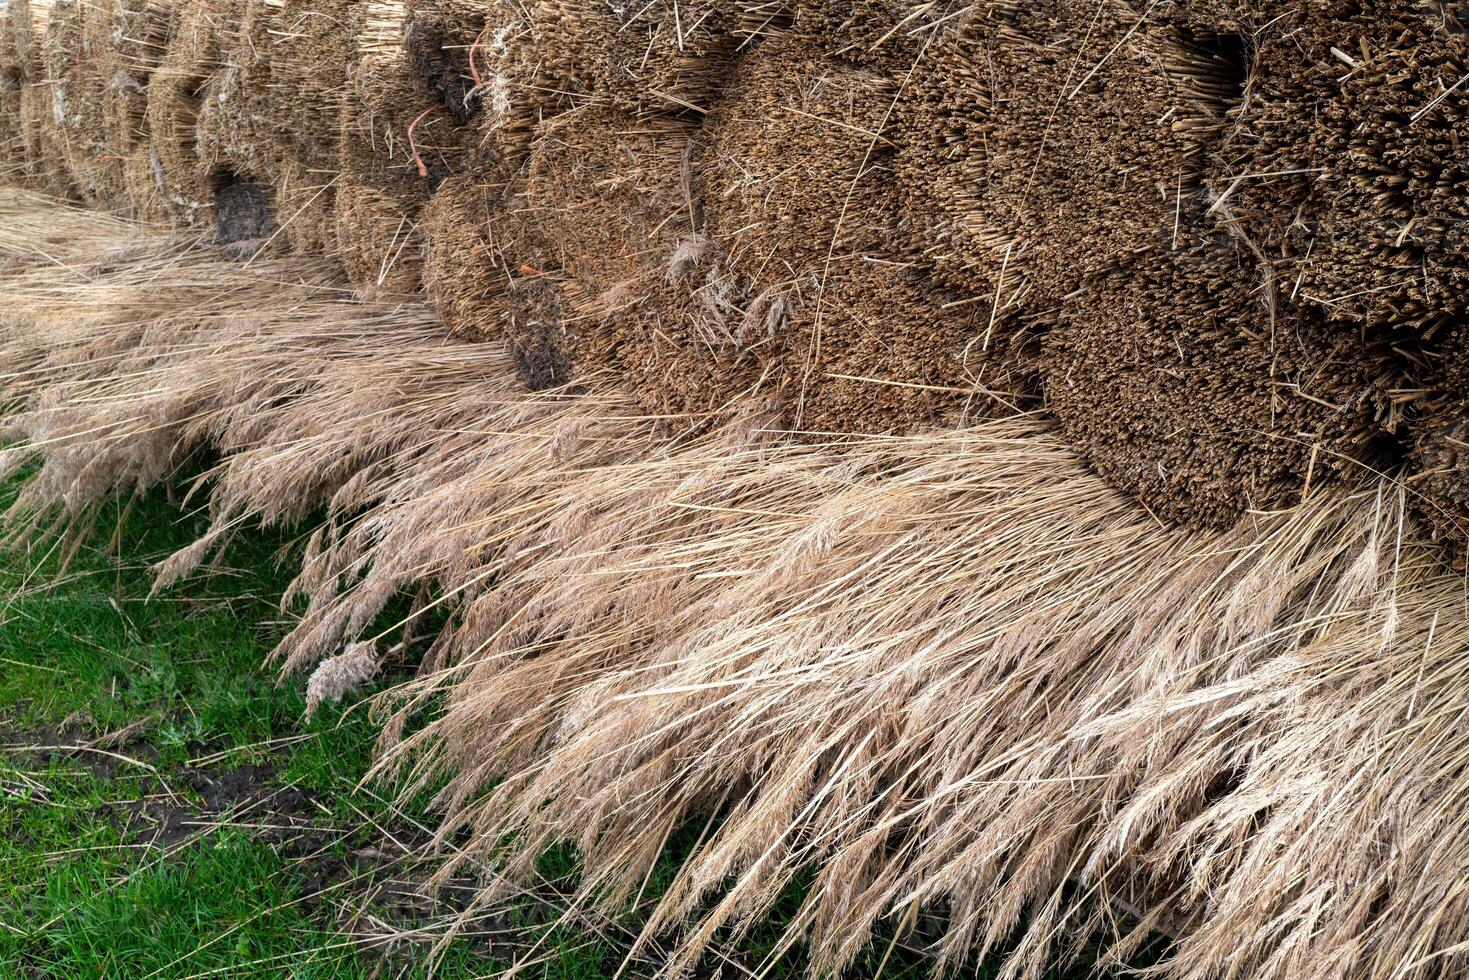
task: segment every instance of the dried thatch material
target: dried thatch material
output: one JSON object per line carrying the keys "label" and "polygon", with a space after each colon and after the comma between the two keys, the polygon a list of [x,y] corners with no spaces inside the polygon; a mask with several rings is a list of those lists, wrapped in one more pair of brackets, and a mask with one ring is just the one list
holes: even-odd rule
{"label": "dried thatch material", "polygon": [[354,42],[351,31],[356,0],[304,3],[267,0],[268,86],[257,95],[269,123],[266,136],[272,151],[274,178],[272,190],[279,225],[286,241],[296,250],[316,254],[335,252],[337,245],[335,206],[341,159],[342,120],[350,94],[347,83]]}
{"label": "dried thatch material", "polygon": [[887,171],[892,145],[881,134],[895,91],[884,76],[837,61],[810,62],[801,46],[775,38],[752,49],[732,73],[727,93],[698,129],[674,116],[639,116],[594,104],[563,111],[538,123],[523,172],[509,177],[492,223],[499,260],[482,271],[512,297],[511,342],[525,355],[527,375],[550,384],[607,368],[625,376],[655,413],[707,412],[758,386],[787,402],[791,418],[813,428],[878,429],[907,425],[969,403],[996,382],[975,325],[988,317],[988,306],[929,294],[891,243],[895,191]]}
{"label": "dried thatch material", "polygon": [[0,5],[0,178],[13,185],[24,182],[26,161],[22,129],[22,93],[26,80],[17,45],[16,31],[13,25],[17,10],[13,4]]}
{"label": "dried thatch material", "polygon": [[261,0],[218,0],[212,3],[218,19],[218,61],[202,91],[199,121],[200,152],[211,175],[231,174],[257,181],[271,166],[267,135],[267,122],[260,104],[268,97],[269,71],[268,53],[270,40],[268,28],[270,8]]}
{"label": "dried thatch material", "polygon": [[1211,242],[1174,255],[1159,249],[1140,254],[1066,299],[1037,359],[1049,409],[1056,414],[1068,439],[1112,484],[1133,494],[1161,519],[1222,528],[1235,524],[1245,512],[1285,508],[1340,476],[1353,477],[1363,465],[1392,466],[1390,458],[1379,456],[1393,426],[1387,407],[1394,380],[1386,353],[1334,331],[1316,312],[1277,304],[1271,281],[1261,280],[1253,257],[1225,242]]}
{"label": "dried thatch material", "polygon": [[406,26],[407,6],[395,0],[375,0],[356,6],[348,32],[355,42],[346,78],[349,96],[341,102],[336,219],[337,250],[358,293],[369,298],[380,292],[405,294],[412,292],[418,282],[422,243],[417,231],[417,215],[429,193],[426,181],[415,170],[407,129],[416,115],[434,105],[426,99],[414,101],[421,93],[415,83],[402,42]]}
{"label": "dried thatch material", "polygon": [[1002,297],[1014,315],[1042,316],[1094,272],[1144,246],[1168,241],[1181,208],[1199,198],[1206,152],[1217,139],[1240,83],[1223,54],[1192,42],[1164,20],[1164,4],[1139,9],[1118,0],[1088,6],[1048,0],[1035,4],[1002,4],[951,21],[955,28],[932,38],[899,109],[904,144],[897,165],[909,195],[907,222],[936,274],[959,288]]}
{"label": "dried thatch material", "polygon": [[149,138],[149,161],[163,195],[176,220],[190,226],[207,226],[213,219],[213,188],[207,161],[202,156],[199,138],[199,120],[205,88],[219,63],[220,24],[211,6],[205,3],[181,3],[172,10],[165,53],[148,84],[147,119]]}
{"label": "dried thatch material", "polygon": [[1469,328],[1461,322],[1443,331],[1428,358],[1428,368],[1423,372],[1425,388],[1405,393],[1404,397],[1412,398],[1416,417],[1409,434],[1408,459],[1412,474],[1405,481],[1411,492],[1410,503],[1434,537],[1446,543],[1457,568],[1469,567]]}
{"label": "dried thatch material", "polygon": [[467,120],[479,113],[482,107],[481,49],[489,32],[488,19],[500,5],[479,0],[407,0],[408,21],[404,43],[424,84],[437,95],[445,110],[461,121]]}
{"label": "dried thatch material", "polygon": [[[437,96],[442,112],[464,127],[456,135],[459,152],[434,175],[436,190],[422,212],[420,227],[424,242],[423,285],[426,296],[454,335],[474,339],[503,339],[511,325],[509,290],[520,266],[544,264],[527,253],[529,217],[521,205],[522,182],[515,170],[522,164],[531,126],[509,138],[502,131],[506,79],[501,75],[509,50],[507,38],[512,29],[504,19],[521,17],[521,4],[482,3],[475,0],[413,0],[405,44],[423,85]],[[521,144],[507,153],[507,142]]]}
{"label": "dried thatch material", "polygon": [[12,0],[10,26],[21,88],[19,100],[21,142],[26,184],[58,196],[72,196],[75,192],[65,161],[63,136],[58,118],[59,107],[54,97],[55,83],[47,77],[43,43],[49,16],[56,0]]}
{"label": "dried thatch material", "polygon": [[8,4],[8,28],[10,35],[6,46],[13,54],[18,69],[27,80],[36,80],[44,77],[45,69],[43,43],[49,15],[57,0],[11,0]]}
{"label": "dried thatch material", "polygon": [[[632,385],[644,381],[635,365],[651,342],[630,322],[664,296],[671,257],[693,221],[687,163],[695,128],[671,116],[641,119],[617,109],[589,106],[566,112],[541,124],[512,209],[522,235],[507,248],[517,275],[510,292],[513,311],[509,340],[541,388],[610,367],[633,372]],[[658,371],[678,370],[679,353],[665,348]],[[654,382],[650,398],[662,397],[668,385]]]}
{"label": "dried thatch material", "polygon": [[424,294],[454,336],[475,340],[503,340],[510,328],[509,291],[513,282],[524,274],[517,270],[532,258],[515,244],[526,240],[526,229],[516,226],[523,220],[515,213],[506,184],[486,183],[479,174],[459,174],[445,179],[424,210],[422,224],[426,245],[423,268]]}
{"label": "dried thatch material", "polygon": [[106,45],[110,24],[106,8],[80,0],[55,0],[40,41],[44,77],[50,82],[55,140],[72,184],[85,201],[104,204],[119,200],[124,192],[123,159],[109,144],[103,114],[103,95],[106,85],[100,50]]}
{"label": "dried thatch material", "polygon": [[473,45],[478,102],[486,112],[486,132],[498,158],[513,163],[528,156],[537,125],[569,109],[592,106],[646,118],[678,116],[693,122],[720,98],[735,58],[766,36],[778,33],[791,21],[787,0],[699,0],[693,3],[608,4],[583,0],[541,0],[527,4],[512,0],[475,4],[484,13],[484,26]]}
{"label": "dried thatch material", "polygon": [[[430,581],[451,613],[418,682],[392,700],[383,767],[409,775],[405,792],[436,781],[457,854],[507,856],[509,877],[527,873],[545,842],[570,838],[586,856],[585,899],[613,907],[638,888],[676,828],[705,828],[648,927],[681,935],[670,970],[693,965],[718,926],[747,930],[798,874],[814,874],[783,949],[807,937],[817,971],[848,963],[880,918],[932,910],[950,924],[935,951],[951,961],[1019,934],[1007,976],[1029,976],[1096,936],[1123,954],[1166,909],[1179,941],[1159,975],[1184,980],[1457,976],[1469,968],[1469,839],[1461,730],[1469,647],[1461,580],[1442,571],[1406,516],[1406,493],[1392,479],[1371,477],[1213,534],[1166,529],[1091,473],[1041,419],[1025,417],[953,430],[815,444],[776,437],[758,401],[693,435],[638,416],[631,395],[599,384],[581,396],[525,393],[501,345],[448,343],[414,306],[355,307],[280,259],[250,270],[121,223],[11,199],[0,206],[0,317],[12,432],[29,440],[7,459],[42,458],[21,510],[80,515],[124,486],[159,480],[188,447],[214,445],[224,454],[209,490],[215,528],[162,569],[166,578],[191,568],[245,519],[296,520],[325,507],[295,588],[311,605],[278,654],[296,668],[337,656],[399,589]],[[1105,902],[1114,894],[1145,895],[1157,910],[1139,924],[1119,924]],[[444,692],[445,710],[422,731],[402,727],[428,697]]]}
{"label": "dried thatch material", "polygon": [[418,286],[424,245],[418,227],[421,209],[439,183],[468,164],[473,132],[444,107],[444,96],[425,80],[408,45],[409,7],[403,0],[367,0],[353,9],[349,33],[356,43],[347,75],[348,96],[341,102],[340,177],[336,192],[337,251],[355,287],[364,295],[413,292]]}
{"label": "dried thatch material", "polygon": [[[1011,4],[975,4],[969,0],[930,0],[918,4],[905,0],[797,0],[788,12],[793,18],[790,30],[801,37],[803,42],[847,61],[905,76],[911,71],[932,72],[935,62],[925,56],[938,50],[935,45],[973,17],[991,17]],[[777,25],[783,18],[772,3],[765,6]]]}
{"label": "dried thatch material", "polygon": [[151,139],[146,107],[152,78],[165,56],[170,25],[174,17],[175,0],[115,0],[104,7],[107,16],[91,21],[105,30],[105,36],[93,41],[102,79],[101,114],[106,152],[121,158],[123,190],[119,199],[104,202],[109,206],[120,206],[144,220],[163,221],[169,216],[169,207],[151,157]]}
{"label": "dried thatch material", "polygon": [[[1219,212],[1269,258],[1293,296],[1315,305],[1350,333],[1398,331],[1400,343],[1427,336],[1469,311],[1469,163],[1462,145],[1469,136],[1469,44],[1463,11],[1453,4],[1407,0],[1353,0],[1327,4],[1263,4],[1259,11],[1247,6],[1218,27],[1247,30],[1248,95],[1231,115],[1229,138],[1211,169],[1209,184]],[[1194,20],[1210,24],[1212,4],[1192,12]]]}
{"label": "dried thatch material", "polygon": [[536,127],[541,121],[569,108],[573,95],[565,81],[550,78],[539,60],[535,37],[534,7],[514,0],[488,0],[484,5],[484,26],[471,47],[470,63],[478,80],[474,102],[481,114],[482,141],[494,158],[512,170],[529,155]]}
{"label": "dried thatch material", "polygon": [[170,213],[160,186],[159,167],[151,157],[146,108],[150,77],[159,64],[176,14],[172,0],[25,0],[7,6],[0,31],[0,117],[11,120],[4,129],[15,150],[8,163],[12,178],[55,193],[81,195],[102,207],[124,209],[148,219],[163,219]]}
{"label": "dried thatch material", "polygon": [[990,296],[959,296],[935,292],[907,253],[895,244],[900,195],[892,174],[897,153],[889,125],[903,82],[838,59],[813,59],[795,36],[769,40],[748,54],[732,78],[728,98],[709,114],[689,167],[701,254],[688,255],[669,270],[680,288],[675,307],[661,309],[659,331],[675,343],[673,359],[710,365],[702,372],[691,372],[669,399],[675,405],[709,404],[712,391],[727,396],[762,379],[789,405],[793,424],[820,431],[876,431],[919,423],[964,406],[988,406],[988,394],[1011,383],[995,369],[1003,343],[990,344],[984,329],[991,319]]}
{"label": "dried thatch material", "polygon": [[682,0],[678,3],[664,2],[613,4],[585,0],[541,0],[531,8],[532,42],[541,72],[579,100],[593,101],[636,114],[703,113],[720,97],[728,69],[739,46],[751,39],[750,25],[758,26],[769,3],[753,3],[748,0]]}

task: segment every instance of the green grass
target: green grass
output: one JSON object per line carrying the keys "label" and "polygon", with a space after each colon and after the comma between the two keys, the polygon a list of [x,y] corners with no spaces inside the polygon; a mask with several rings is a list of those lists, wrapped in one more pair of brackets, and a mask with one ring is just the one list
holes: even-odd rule
{"label": "green grass", "polygon": [[[271,559],[284,540],[257,532],[230,550],[230,565],[149,601],[149,564],[192,540],[203,525],[160,498],[140,502],[115,536],[118,507],[105,515],[94,541],[119,540],[125,561],[85,546],[63,571],[52,541],[0,561],[0,777],[6,803],[0,807],[0,977],[179,977],[204,976],[370,977],[382,958],[364,953],[326,914],[359,872],[335,867],[373,835],[371,821],[403,821],[376,793],[356,790],[375,735],[363,712],[324,711],[307,725],[300,682],[278,683],[263,661],[289,624],[274,604],[288,578]],[[295,841],[256,832],[249,819],[175,830],[181,840],[151,844],[150,807],[187,818],[213,809],[194,783],[244,766],[269,766],[271,786],[311,793],[310,829],[328,841],[303,860]],[[492,975],[495,962],[457,950],[443,965],[442,977]],[[94,750],[58,752],[47,746],[97,744]],[[126,744],[114,745],[105,736],[132,728]],[[332,862],[336,880],[319,881],[322,862]]]}
{"label": "green grass", "polygon": [[[97,532],[63,569],[55,542],[43,541],[28,553],[0,552],[0,826],[0,978],[427,977],[431,950],[454,906],[412,908],[380,901],[397,876],[419,881],[433,869],[401,856],[432,825],[429,813],[390,806],[381,787],[358,788],[376,733],[363,710],[324,710],[308,724],[299,679],[279,683],[264,660],[291,623],[275,604],[290,576],[274,562],[288,538],[259,531],[241,536],[221,566],[151,600],[149,565],[196,538],[204,521],[155,496],[104,512]],[[575,852],[558,848],[541,860],[542,885],[478,917],[438,961],[434,975],[451,979],[497,975],[515,958],[530,964],[524,975],[549,980],[612,976],[621,964],[637,919],[591,928],[558,922],[563,895],[578,875]],[[930,962],[917,952],[879,942],[852,973],[910,979],[929,975]],[[753,968],[774,948],[801,895],[792,893],[776,916],[728,954]],[[676,869],[677,843],[652,878],[652,894]],[[799,952],[770,972],[775,978],[800,974]],[[219,788],[233,778],[250,783],[247,794],[234,799]],[[423,931],[385,943],[377,941],[409,927]],[[976,964],[974,976],[993,976],[992,964]],[[116,542],[119,559],[99,546]],[[624,976],[649,972],[635,963]]]}

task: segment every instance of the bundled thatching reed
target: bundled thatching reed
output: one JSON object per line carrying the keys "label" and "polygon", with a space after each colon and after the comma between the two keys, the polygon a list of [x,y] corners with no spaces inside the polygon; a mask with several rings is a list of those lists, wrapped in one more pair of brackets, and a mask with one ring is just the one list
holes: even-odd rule
{"label": "bundled thatching reed", "polygon": [[370,0],[355,6],[349,34],[355,43],[347,78],[349,97],[342,101],[339,184],[337,190],[337,249],[358,290],[364,292],[410,293],[419,285],[424,245],[420,229],[421,211],[433,191],[449,176],[469,167],[474,140],[464,107],[465,91],[447,79],[454,65],[469,66],[470,49],[411,31],[412,4],[388,0]]}
{"label": "bundled thatching reed", "polygon": [[103,93],[106,86],[104,60],[101,53],[110,32],[110,19],[104,10],[77,0],[55,0],[41,36],[41,61],[46,79],[50,82],[54,128],[64,165],[76,190],[89,202],[119,201],[124,191],[122,157],[110,150],[103,114]]}
{"label": "bundled thatching reed", "polygon": [[164,221],[170,213],[156,166],[148,118],[148,101],[152,78],[165,57],[174,4],[173,0],[126,0],[110,5],[100,5],[99,14],[89,20],[105,32],[95,41],[102,83],[101,108],[104,155],[120,158],[124,190],[119,201],[107,201],[147,220]]}
{"label": "bundled thatching reed", "polygon": [[1107,2],[1092,6],[1049,0],[1033,4],[999,4],[958,15],[942,30],[930,30],[904,104],[905,140],[900,167],[916,200],[909,216],[926,239],[925,250],[937,274],[969,287],[978,282],[998,291],[1016,309],[1042,316],[1101,266],[1157,246],[1174,224],[1180,201],[1197,198],[1209,139],[1221,129],[1231,96],[1230,67],[1206,49],[1190,44],[1164,18],[1164,4],[1135,12],[1128,3]]}
{"label": "bundled thatching reed", "polygon": [[[1210,178],[1234,225],[1271,256],[1292,292],[1350,330],[1430,333],[1469,310],[1469,165],[1460,146],[1467,120],[1462,81],[1469,72],[1463,13],[1452,4],[1374,0],[1339,4],[1265,5],[1269,10],[1235,12],[1250,39],[1248,104],[1238,115]],[[1195,15],[1202,21],[1218,20],[1206,10]]]}
{"label": "bundled thatching reed", "polygon": [[218,22],[209,4],[181,3],[170,10],[165,54],[149,81],[146,114],[149,142],[149,159],[157,184],[176,221],[192,226],[208,226],[213,217],[213,186],[200,147],[199,131],[200,113],[206,85],[219,60]]}
{"label": "bundled thatching reed", "polygon": [[1048,403],[1069,438],[1105,476],[1164,519],[1228,528],[1248,512],[1286,507],[1344,472],[1394,465],[1383,441],[1385,405],[1394,379],[1383,361],[1354,338],[1335,333],[1312,311],[1285,306],[1272,312],[1262,300],[1258,269],[1231,242],[1211,242],[1177,256],[1165,253],[1137,257],[1130,265],[1095,280],[1062,302],[1056,325],[1046,335],[1039,360]]}
{"label": "bundled thatching reed", "polygon": [[[1180,942],[1165,970],[1178,977],[1442,977],[1469,970],[1461,676],[1469,656],[1461,585],[1445,569],[1469,544],[1469,351],[1466,347],[1469,21],[1453,4],[1392,0],[1131,3],[694,0],[621,5],[592,0],[20,0],[0,5],[0,123],[9,179],[106,209],[169,220],[250,257],[241,263],[193,238],[20,197],[0,203],[0,343],[18,460],[44,461],[17,509],[78,530],[111,487],[157,483],[198,447],[224,454],[210,485],[216,527],[163,571],[182,575],[245,520],[299,521],[326,508],[295,589],[309,607],[279,654],[292,669],[337,657],[314,691],[376,664],[359,634],[394,593],[427,586],[452,613],[390,724],[384,766],[444,789],[445,834],[469,830],[472,854],[510,839],[512,875],[548,840],[573,835],[588,859],[587,898],[613,904],[685,821],[716,817],[648,929],[687,928],[679,963],[689,965],[718,928],[745,929],[804,868],[817,876],[796,924],[822,970],[846,964],[881,915],[942,910],[949,958],[1019,936],[1016,976],[1103,932],[1124,951],[1166,915]],[[414,707],[443,694],[446,711],[423,732],[401,729]],[[1107,911],[1122,898],[1148,915],[1118,936]]]}
{"label": "bundled thatching reed", "polygon": [[6,48],[16,61],[6,70],[19,86],[19,104],[20,144],[23,154],[19,163],[28,184],[57,195],[69,195],[75,190],[66,167],[58,116],[64,109],[58,106],[55,99],[56,81],[48,76],[43,44],[54,0],[13,0],[8,6],[10,42]]}
{"label": "bundled thatching reed", "polygon": [[[527,393],[504,345],[453,343],[422,307],[347,303],[331,265],[264,257],[245,267],[182,238],[14,197],[2,205],[0,308],[12,448],[6,462],[43,461],[17,510],[76,530],[115,490],[160,481],[195,447],[223,453],[208,487],[215,526],[160,569],[165,581],[194,567],[246,520],[299,521],[324,508],[293,591],[310,603],[278,654],[290,669],[333,657],[318,694],[351,657],[359,674],[373,659],[352,641],[397,591],[431,582],[451,615],[427,652],[422,678],[388,700],[384,767],[417,784],[436,781],[457,854],[504,856],[508,880],[528,871],[545,842],[569,837],[583,849],[586,898],[613,907],[645,878],[672,831],[693,821],[706,828],[647,927],[684,936],[670,970],[692,964],[718,929],[746,929],[798,874],[815,872],[786,945],[807,937],[817,971],[847,963],[882,917],[931,909],[949,924],[935,951],[950,961],[1015,939],[1008,969],[1018,977],[1099,938],[1120,957],[1165,917],[1178,942],[1163,970],[1171,977],[1442,977],[1464,971],[1469,869],[1461,721],[1469,644],[1460,582],[1415,535],[1402,485],[1371,473],[1220,533],[1167,529],[1097,478],[1041,418],[1021,417],[942,431],[817,443],[779,437],[765,399],[742,401],[696,432],[639,416],[634,398],[600,382],[584,392]],[[444,692],[446,710],[421,731],[403,727],[426,699]],[[1127,924],[1108,909],[1112,898],[1153,911]]]}
{"label": "bundled thatching reed", "polygon": [[[426,293],[458,334],[512,340],[532,385],[555,384],[608,369],[625,375],[651,411],[701,413],[754,388],[778,400],[789,424],[817,430],[889,430],[1047,399],[1093,462],[1156,509],[1192,523],[1219,524],[1335,476],[1334,460],[1388,463],[1412,420],[1452,401],[1438,350],[1461,306],[1456,129],[1463,110],[1459,21],[1417,5],[1126,4],[774,3],[722,0],[702,4],[488,3],[411,0],[47,3],[12,4],[4,53],[12,111],[32,184],[213,229],[221,237],[333,255],[363,295]],[[1101,404],[1077,378],[1104,378],[1115,395],[1142,377],[1169,379],[1178,358],[1229,358],[1232,382],[1208,381],[1229,404],[1203,409],[1188,387]],[[1098,304],[1111,308],[1161,276],[1177,287],[1139,306],[1160,343],[1088,346]],[[1325,349],[1336,367],[1324,374],[1305,365]],[[1298,127],[1293,105],[1322,106]]]}
{"label": "bundled thatching reed", "polygon": [[17,50],[17,36],[13,28],[14,6],[0,4],[0,153],[0,178],[11,184],[18,184],[24,181],[25,149],[23,135],[22,94],[25,84],[25,75]]}

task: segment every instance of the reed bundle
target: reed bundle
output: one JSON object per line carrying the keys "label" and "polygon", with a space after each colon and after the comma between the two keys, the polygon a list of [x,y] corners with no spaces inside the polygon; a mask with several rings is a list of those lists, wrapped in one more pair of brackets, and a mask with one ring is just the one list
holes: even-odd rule
{"label": "reed bundle", "polygon": [[209,4],[178,4],[169,10],[168,42],[161,62],[153,72],[148,85],[147,118],[150,163],[157,184],[175,220],[187,226],[208,226],[213,220],[213,186],[200,145],[199,122],[204,95],[211,76],[219,64],[219,24]]}

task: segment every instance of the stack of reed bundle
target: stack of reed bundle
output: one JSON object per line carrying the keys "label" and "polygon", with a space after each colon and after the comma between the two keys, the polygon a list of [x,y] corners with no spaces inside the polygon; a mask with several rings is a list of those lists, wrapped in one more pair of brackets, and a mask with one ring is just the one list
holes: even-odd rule
{"label": "stack of reed bundle", "polygon": [[496,149],[494,104],[495,67],[507,54],[505,16],[519,16],[505,4],[458,0],[426,1],[411,3],[405,41],[414,68],[424,85],[437,96],[438,110],[459,126],[454,156],[441,156],[434,192],[422,210],[420,225],[423,242],[422,283],[425,295],[453,335],[478,340],[501,339],[509,323],[508,288],[514,276],[507,249],[524,235],[515,212],[511,168]]}
{"label": "stack of reed bundle", "polygon": [[103,29],[103,36],[95,39],[103,83],[101,112],[105,152],[121,158],[123,189],[121,204],[129,212],[149,221],[165,221],[169,211],[153,161],[147,106],[153,76],[164,59],[176,0],[117,0],[101,7],[106,15],[91,21]]}
{"label": "stack of reed bundle", "polygon": [[276,153],[275,203],[288,243],[297,250],[317,253],[335,250],[335,197],[338,175],[341,105],[345,98],[347,62],[351,44],[347,5],[342,3],[287,4],[271,25],[270,78],[271,137]]}
{"label": "stack of reed bundle", "polygon": [[1228,238],[1203,242],[1186,252],[1149,251],[1136,255],[1064,300],[1055,324],[1041,342],[1038,361],[1048,409],[1056,415],[1068,439],[1111,483],[1133,495],[1160,519],[1192,526],[1230,528],[1246,514],[1288,507],[1312,491],[1390,463],[1385,440],[1392,431],[1387,408],[1394,379],[1386,353],[1335,331],[1313,310],[1273,302],[1253,255]]}
{"label": "stack of reed bundle", "polygon": [[[921,424],[974,403],[975,392],[995,385],[993,348],[977,338],[989,316],[989,297],[959,297],[934,289],[896,242],[897,198],[893,172],[895,145],[888,123],[900,88],[889,75],[834,58],[814,58],[796,35],[764,41],[744,56],[721,103],[708,115],[689,162],[688,176],[701,254],[678,270],[677,287],[652,314],[668,325],[643,327],[664,346],[651,345],[647,356],[681,364],[660,369],[677,395],[670,404],[707,409],[759,382],[788,407],[788,424],[820,431],[880,431]],[[702,372],[682,366],[704,363]]]}
{"label": "stack of reed bundle", "polygon": [[[640,388],[643,379],[630,367],[644,338],[625,328],[663,289],[670,257],[681,239],[689,234],[691,217],[685,167],[695,128],[676,116],[639,117],[611,106],[591,105],[558,115],[540,126],[520,184],[516,219],[524,234],[511,242],[522,252],[511,291],[510,339],[539,381],[564,381],[606,370],[630,370],[632,383]],[[666,391],[666,382],[645,391],[655,397]]]}
{"label": "stack of reed bundle", "polygon": [[105,205],[119,201],[124,193],[123,159],[109,144],[105,123],[103,94],[107,86],[102,50],[107,44],[111,20],[108,9],[80,0],[55,0],[41,37],[42,68],[51,86],[53,135],[73,187],[86,203]]}
{"label": "stack of reed bundle", "polygon": [[255,181],[267,167],[263,135],[263,114],[258,107],[268,91],[269,69],[267,55],[266,7],[260,0],[212,0],[218,59],[202,90],[198,125],[200,157],[210,175],[228,174]]}
{"label": "stack of reed bundle", "polygon": [[1365,466],[1405,466],[1442,535],[1458,540],[1459,323],[1469,308],[1469,178],[1459,151],[1468,96],[1463,22],[1450,5],[1360,0],[1330,7],[1286,2],[1070,5],[720,0],[623,8],[584,0],[226,0],[204,5],[152,0],[18,0],[4,10],[0,119],[10,118],[17,175],[37,187],[239,238],[337,256],[362,295],[424,293],[456,335],[510,341],[527,384],[546,388],[609,372],[627,378],[649,410],[702,416],[753,390],[782,407],[781,424],[817,431],[893,431],[1045,403],[1098,470],[1172,520],[1215,527]]}
{"label": "stack of reed bundle", "polygon": [[899,109],[904,141],[898,165],[910,193],[913,233],[939,278],[970,288],[976,284],[1009,297],[1033,316],[1042,316],[1094,272],[1117,257],[1166,240],[1183,203],[1198,197],[1208,148],[1221,131],[1238,88],[1231,63],[1216,52],[1190,45],[1153,7],[1141,16],[1128,4],[1111,0],[1094,8],[1049,0],[1035,4],[1000,4],[936,38],[924,58],[933,68],[914,73]]}
{"label": "stack of reed bundle", "polygon": [[1253,50],[1221,22],[1213,32],[1169,7],[1106,3],[1096,9],[1047,3],[993,7],[957,21],[924,52],[936,68],[915,79],[900,109],[906,145],[899,158],[909,204],[904,216],[908,232],[939,281],[996,296],[995,331],[1027,347],[1050,411],[1094,466],[1161,515],[1195,525],[1227,526],[1249,509],[1278,505],[1354,466],[1376,465],[1405,420],[1396,399],[1402,365],[1381,337],[1337,337],[1320,312],[1301,301],[1270,245],[1239,222],[1219,178],[1226,151],[1254,110]]}
{"label": "stack of reed bundle", "polygon": [[[1436,331],[1469,312],[1469,101],[1463,80],[1469,75],[1469,44],[1452,5],[1401,0],[1357,0],[1336,4],[1271,5],[1246,18],[1249,98],[1236,112],[1209,179],[1217,208],[1265,254],[1297,300],[1314,305],[1349,332],[1392,333],[1400,343],[1432,338]],[[1212,24],[1207,8],[1192,17],[1223,32],[1231,23]]]}

